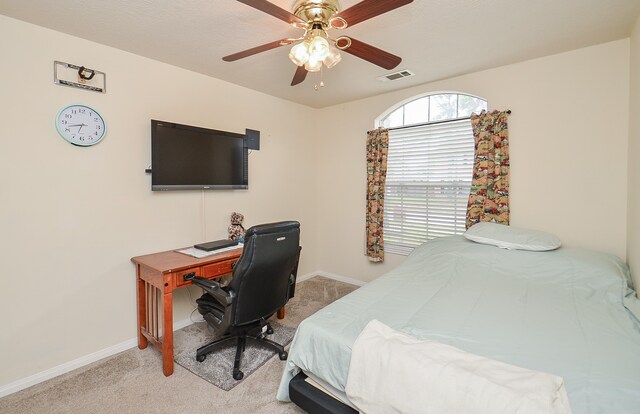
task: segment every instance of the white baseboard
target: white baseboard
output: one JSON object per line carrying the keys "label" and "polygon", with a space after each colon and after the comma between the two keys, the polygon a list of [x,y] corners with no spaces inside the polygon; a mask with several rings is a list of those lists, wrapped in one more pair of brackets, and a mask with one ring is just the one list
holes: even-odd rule
{"label": "white baseboard", "polygon": [[[109,357],[137,346],[137,338],[133,338],[123,342],[59,365],[0,387],[0,398],[1,398],[37,384],[100,360]],[[357,286],[362,286],[367,283],[359,280],[323,271],[315,271],[298,277],[296,282],[301,282],[316,276],[321,276]],[[180,321],[174,322],[174,331],[195,323],[189,318]]]}
{"label": "white baseboard", "polygon": [[[59,365],[0,387],[0,398],[9,395],[58,376],[100,360],[114,355],[132,348],[137,347],[138,342],[136,337],[123,342]],[[174,323],[174,331],[185,327],[194,323],[188,318]]]}
{"label": "white baseboard", "polygon": [[296,282],[297,283],[304,281],[316,276],[320,276],[346,283],[358,286],[362,286],[368,283],[361,280],[339,275],[324,271],[317,271],[313,272],[300,276],[298,276]]}
{"label": "white baseboard", "polygon": [[300,283],[301,282],[309,279],[313,277],[318,275],[318,272],[313,272],[298,276],[297,275],[296,282],[296,283]]}
{"label": "white baseboard", "polygon": [[321,276],[342,282],[358,286],[363,286],[368,283],[361,280],[340,275],[334,274],[329,272],[321,271],[316,271],[315,275]]}
{"label": "white baseboard", "polygon": [[131,339],[98,351],[54,367],[0,387],[0,398],[58,376],[91,363],[137,346],[137,339]]}

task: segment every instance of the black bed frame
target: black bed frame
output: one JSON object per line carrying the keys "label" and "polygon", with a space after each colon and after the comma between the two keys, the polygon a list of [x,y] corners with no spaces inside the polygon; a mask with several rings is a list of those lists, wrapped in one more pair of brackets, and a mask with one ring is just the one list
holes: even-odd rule
{"label": "black bed frame", "polygon": [[291,401],[310,414],[359,414],[357,411],[338,400],[327,394],[305,381],[307,377],[302,371],[289,382],[289,393]]}

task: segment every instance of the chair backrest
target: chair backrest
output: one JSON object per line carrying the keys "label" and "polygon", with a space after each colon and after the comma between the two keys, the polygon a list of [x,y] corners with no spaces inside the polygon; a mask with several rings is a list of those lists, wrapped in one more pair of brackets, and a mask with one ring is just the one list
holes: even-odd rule
{"label": "chair backrest", "polygon": [[253,322],[271,315],[284,306],[289,298],[289,287],[290,281],[295,282],[299,254],[300,224],[294,220],[260,225],[252,227],[246,231],[243,253],[234,268],[232,281],[229,287],[235,295],[232,307],[233,317],[232,324],[237,326]]}

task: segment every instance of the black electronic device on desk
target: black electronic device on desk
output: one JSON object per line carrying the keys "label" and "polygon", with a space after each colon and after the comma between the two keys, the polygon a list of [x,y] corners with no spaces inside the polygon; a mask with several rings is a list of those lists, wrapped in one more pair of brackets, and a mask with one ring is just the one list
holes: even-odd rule
{"label": "black electronic device on desk", "polygon": [[194,245],[194,247],[200,250],[207,251],[207,252],[238,245],[237,241],[224,239],[222,240],[218,240],[206,243]]}

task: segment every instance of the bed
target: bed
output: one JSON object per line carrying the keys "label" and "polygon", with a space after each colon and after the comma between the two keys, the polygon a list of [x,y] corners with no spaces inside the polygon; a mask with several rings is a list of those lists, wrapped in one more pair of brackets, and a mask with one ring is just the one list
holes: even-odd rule
{"label": "bed", "polygon": [[452,236],[427,242],[415,250],[404,263],[392,271],[335,302],[303,321],[295,334],[278,393],[278,400],[289,401],[289,382],[302,370],[348,404],[344,393],[353,342],[368,322],[375,318],[394,329],[422,339],[432,339],[472,353],[525,368],[563,377],[573,413],[640,413],[640,313],[627,266],[618,258],[607,254],[567,247],[545,252],[510,250],[473,242],[461,236]]}

